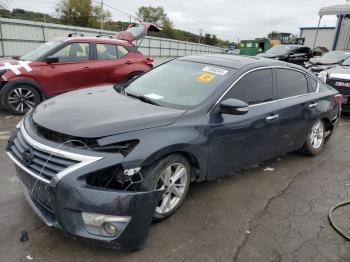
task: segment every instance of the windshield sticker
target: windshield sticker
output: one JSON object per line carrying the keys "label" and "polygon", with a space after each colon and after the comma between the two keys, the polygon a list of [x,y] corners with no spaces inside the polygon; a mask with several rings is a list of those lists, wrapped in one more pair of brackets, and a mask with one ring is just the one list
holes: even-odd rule
{"label": "windshield sticker", "polygon": [[222,75],[225,75],[227,72],[228,74],[228,71],[217,67],[207,66],[203,68],[202,71],[203,71],[216,74],[224,76]]}
{"label": "windshield sticker", "polygon": [[155,94],[148,94],[143,96],[153,99],[157,99],[156,100],[164,98],[165,97]]}
{"label": "windshield sticker", "polygon": [[28,61],[18,61],[18,64],[12,64],[8,62],[6,62],[2,65],[4,66],[0,66],[0,70],[11,70],[14,74],[18,75],[22,73],[20,71],[19,69],[23,68],[28,72],[32,71],[32,68],[28,65],[32,62]]}
{"label": "windshield sticker", "polygon": [[197,79],[197,81],[202,82],[200,83],[204,83],[206,84],[210,82],[214,79],[215,79],[216,76],[212,74],[206,73],[204,73],[200,75]]}

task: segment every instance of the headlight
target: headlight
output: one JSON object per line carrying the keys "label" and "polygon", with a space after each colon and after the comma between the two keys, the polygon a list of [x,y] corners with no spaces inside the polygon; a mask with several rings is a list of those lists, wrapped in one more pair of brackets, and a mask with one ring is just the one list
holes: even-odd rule
{"label": "headlight", "polygon": [[328,74],[327,71],[322,71],[318,74],[318,78],[323,82],[326,83],[327,78]]}

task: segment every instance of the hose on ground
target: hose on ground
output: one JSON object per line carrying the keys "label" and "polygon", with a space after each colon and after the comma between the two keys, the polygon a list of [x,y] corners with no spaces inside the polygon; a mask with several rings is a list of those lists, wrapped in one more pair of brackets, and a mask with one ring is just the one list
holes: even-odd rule
{"label": "hose on ground", "polygon": [[335,210],[343,206],[350,204],[350,200],[348,200],[343,202],[342,202],[332,207],[329,212],[328,217],[330,225],[345,239],[350,241],[350,235],[349,235],[346,233],[335,224],[332,216]]}

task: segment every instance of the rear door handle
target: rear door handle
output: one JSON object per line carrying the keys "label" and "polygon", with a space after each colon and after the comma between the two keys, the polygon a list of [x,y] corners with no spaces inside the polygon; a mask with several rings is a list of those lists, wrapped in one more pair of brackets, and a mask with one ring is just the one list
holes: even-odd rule
{"label": "rear door handle", "polygon": [[308,107],[310,108],[314,108],[319,104],[317,103],[312,103],[314,104],[309,104]]}
{"label": "rear door handle", "polygon": [[91,70],[92,68],[87,66],[82,69],[86,70]]}
{"label": "rear door handle", "polygon": [[279,119],[279,115],[278,114],[274,114],[272,115],[271,115],[267,117],[266,116],[266,121],[271,123],[272,122],[273,122]]}
{"label": "rear door handle", "polygon": [[132,61],[126,61],[125,64],[132,64]]}

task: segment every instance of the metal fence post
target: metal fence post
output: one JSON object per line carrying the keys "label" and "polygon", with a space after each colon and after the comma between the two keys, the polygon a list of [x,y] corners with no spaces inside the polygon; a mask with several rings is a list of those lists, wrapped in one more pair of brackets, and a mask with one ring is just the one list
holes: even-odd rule
{"label": "metal fence post", "polygon": [[46,42],[45,30],[45,26],[46,25],[42,24],[42,29],[43,37],[43,41]]}
{"label": "metal fence post", "polygon": [[2,53],[2,57],[5,57],[5,52],[4,48],[3,35],[2,27],[2,23],[0,23],[0,33],[1,43]]}

